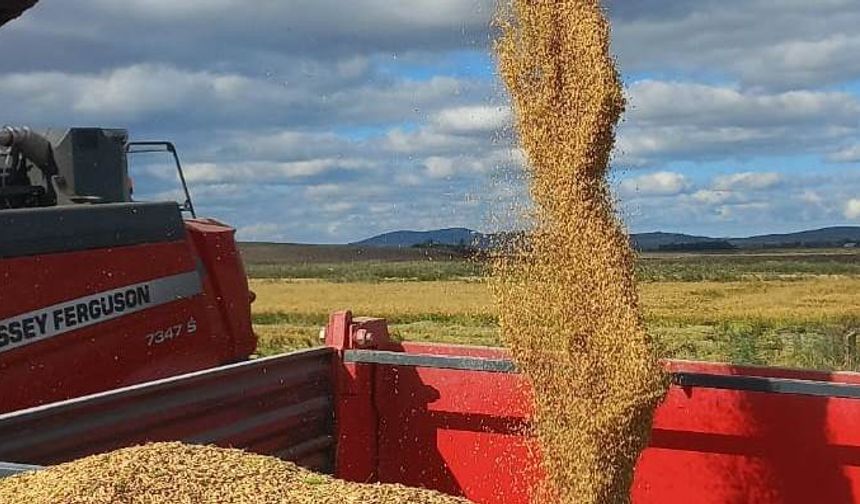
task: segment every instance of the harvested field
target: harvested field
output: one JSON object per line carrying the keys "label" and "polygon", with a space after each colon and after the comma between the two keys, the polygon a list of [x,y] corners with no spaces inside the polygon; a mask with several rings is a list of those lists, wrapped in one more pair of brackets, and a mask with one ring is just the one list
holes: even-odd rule
{"label": "harvested field", "polygon": [[[772,250],[756,252],[679,254],[663,253],[649,253],[641,255],[636,266],[638,282],[659,282],[674,281],[681,282],[798,279],[822,276],[860,276],[860,249],[834,250],[823,249],[806,251],[790,250]],[[333,282],[369,282],[454,280],[476,278],[486,271],[487,266],[481,262],[464,260],[395,260],[335,261],[327,254],[316,258],[305,250],[300,257],[271,263],[275,256],[264,255],[263,262],[252,261],[245,264],[250,278],[267,279],[320,279]]]}
{"label": "harvested field", "polygon": [[[640,285],[642,304],[649,330],[659,343],[663,357],[834,370],[860,370],[844,343],[860,328],[860,278],[821,275],[800,280],[754,280],[723,282],[653,282]],[[458,281],[430,282],[336,283],[322,281],[252,280],[251,286],[260,295],[254,306],[255,329],[260,337],[260,354],[271,355],[292,349],[318,345],[319,328],[327,321],[329,311],[350,308],[358,315],[373,315],[389,319],[393,333],[399,338],[414,341],[443,342],[468,345],[500,345],[497,323],[487,288],[480,283]]]}
{"label": "harvested field", "polygon": [[[319,281],[251,280],[251,287],[259,296],[253,307],[255,322],[265,324],[288,323],[317,325],[326,321],[331,310],[350,309],[360,315],[385,317],[397,325],[424,321],[464,325],[494,325],[495,317],[491,299],[485,285],[479,282],[448,281],[432,282],[336,283]],[[642,304],[647,320],[654,322],[695,325],[737,322],[799,324],[834,321],[860,315],[860,277],[819,277],[799,280],[774,280],[730,282],[657,282],[640,285]]]}

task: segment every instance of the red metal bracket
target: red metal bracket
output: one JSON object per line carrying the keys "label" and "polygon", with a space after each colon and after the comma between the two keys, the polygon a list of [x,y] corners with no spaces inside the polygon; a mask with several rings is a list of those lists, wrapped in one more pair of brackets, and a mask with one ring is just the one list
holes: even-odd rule
{"label": "red metal bracket", "polygon": [[377,480],[378,455],[378,416],[373,398],[375,370],[374,364],[348,363],[343,362],[343,351],[353,349],[369,349],[386,348],[391,340],[385,319],[369,318],[354,318],[349,310],[332,314],[325,330],[325,344],[338,352],[333,362],[336,446],[335,461],[335,474],[342,479],[361,482],[372,482]]}
{"label": "red metal bracket", "polygon": [[383,349],[389,346],[390,340],[386,319],[363,317],[354,318],[349,310],[332,313],[325,331],[325,345],[340,351],[351,349]]}

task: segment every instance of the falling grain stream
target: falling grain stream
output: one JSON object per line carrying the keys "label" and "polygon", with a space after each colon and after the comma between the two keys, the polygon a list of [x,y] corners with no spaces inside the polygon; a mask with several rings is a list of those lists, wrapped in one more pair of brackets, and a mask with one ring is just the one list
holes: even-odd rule
{"label": "falling grain stream", "polygon": [[628,503],[635,462],[648,441],[654,409],[665,393],[667,382],[643,323],[634,278],[634,256],[627,235],[615,212],[607,175],[616,127],[625,105],[621,83],[610,50],[610,28],[599,0],[510,0],[500,5],[497,21],[499,34],[495,47],[500,73],[510,93],[519,143],[526,155],[533,208],[527,220],[534,226],[516,253],[506,254],[495,261],[493,284],[503,336],[517,363],[535,391],[535,430],[540,442],[547,482],[536,497],[539,502],[581,503]]}

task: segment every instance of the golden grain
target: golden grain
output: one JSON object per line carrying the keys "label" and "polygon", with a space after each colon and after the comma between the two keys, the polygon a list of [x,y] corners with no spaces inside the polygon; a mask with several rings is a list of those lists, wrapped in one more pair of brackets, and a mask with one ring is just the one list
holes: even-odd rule
{"label": "golden grain", "polygon": [[[860,313],[860,277],[817,277],[798,280],[752,280],[725,282],[653,282],[639,285],[642,308],[651,322],[696,325],[750,320],[766,324],[799,325],[836,320]],[[449,281],[432,282],[360,283],[296,282],[288,280],[251,280],[252,289],[260,295],[252,307],[255,315],[282,314],[298,319],[326,319],[330,312],[350,308],[357,314],[412,321],[423,317],[428,320],[476,318],[489,321],[496,311],[485,285],[471,282]],[[319,330],[318,324],[307,323],[314,334]]]}
{"label": "golden grain", "polygon": [[496,48],[499,69],[511,95],[520,143],[528,158],[533,229],[519,252],[496,260],[494,289],[503,337],[518,364],[536,391],[534,418],[548,480],[537,500],[579,504],[628,502],[635,462],[648,441],[654,409],[664,394],[667,382],[644,326],[634,281],[634,255],[625,232],[616,216],[606,178],[616,124],[625,107],[622,89],[609,49],[610,29],[599,0],[503,0],[499,8]]}
{"label": "golden grain", "polygon": [[238,450],[170,443],[156,443],[89,457],[41,471],[0,480],[0,501],[4,504],[318,504],[464,504],[469,501],[426,490],[409,488],[398,485],[349,483],[312,472],[275,458],[251,454]]}

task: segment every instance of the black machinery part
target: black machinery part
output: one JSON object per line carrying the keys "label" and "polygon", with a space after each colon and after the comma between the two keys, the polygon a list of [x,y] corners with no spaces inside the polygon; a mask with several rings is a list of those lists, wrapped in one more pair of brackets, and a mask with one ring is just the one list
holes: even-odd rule
{"label": "black machinery part", "polygon": [[18,17],[25,11],[34,6],[38,0],[3,0],[0,4],[0,26],[1,26]]}

